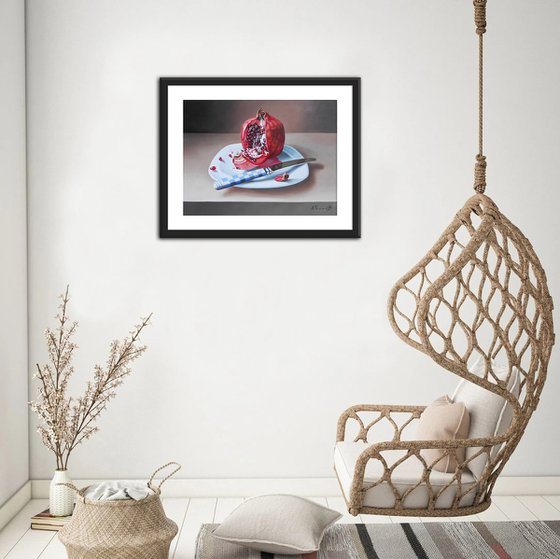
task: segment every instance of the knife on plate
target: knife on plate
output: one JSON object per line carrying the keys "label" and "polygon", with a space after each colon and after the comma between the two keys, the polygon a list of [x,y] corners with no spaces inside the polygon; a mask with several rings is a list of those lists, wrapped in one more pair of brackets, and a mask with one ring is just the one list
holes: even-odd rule
{"label": "knife on plate", "polygon": [[280,169],[295,166],[314,161],[317,159],[310,156],[310,158],[304,158],[291,160],[278,163],[264,168],[260,168],[240,174],[236,174],[230,179],[214,185],[216,190],[221,190],[260,178],[271,174]]}

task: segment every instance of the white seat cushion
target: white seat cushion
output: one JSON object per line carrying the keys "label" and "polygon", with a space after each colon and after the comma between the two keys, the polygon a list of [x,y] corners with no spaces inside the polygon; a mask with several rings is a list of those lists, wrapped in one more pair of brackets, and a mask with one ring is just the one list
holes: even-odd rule
{"label": "white seat cushion", "polygon": [[[371,445],[361,442],[338,442],[335,448],[335,469],[341,486],[347,501],[349,500],[352,481],[356,462],[361,453]],[[436,502],[436,508],[449,508],[452,504],[458,490],[463,494],[477,483],[470,472],[464,472],[460,484],[453,480],[453,474],[432,470],[430,477],[430,482],[434,494],[442,491]],[[415,457],[411,457],[397,467],[391,477],[394,486],[401,495],[418,483],[423,473],[423,464]],[[363,505],[378,508],[393,508],[395,504],[395,497],[391,488],[387,483],[383,483],[368,490],[365,494]],[[429,500],[429,487],[423,483],[410,492],[403,503],[404,508],[426,508]],[[364,487],[380,479],[383,474],[383,466],[379,460],[373,459],[367,463],[365,474]],[[405,451],[384,451],[383,455],[389,466],[394,463],[404,455]],[[469,506],[473,504],[476,488],[460,499],[459,507]]]}

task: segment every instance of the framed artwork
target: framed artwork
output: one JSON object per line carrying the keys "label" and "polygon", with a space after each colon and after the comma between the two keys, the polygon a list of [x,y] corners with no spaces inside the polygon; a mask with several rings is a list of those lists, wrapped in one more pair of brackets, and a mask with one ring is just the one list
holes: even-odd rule
{"label": "framed artwork", "polygon": [[160,157],[159,232],[161,238],[357,238],[360,234],[360,78],[160,78],[159,137]]}

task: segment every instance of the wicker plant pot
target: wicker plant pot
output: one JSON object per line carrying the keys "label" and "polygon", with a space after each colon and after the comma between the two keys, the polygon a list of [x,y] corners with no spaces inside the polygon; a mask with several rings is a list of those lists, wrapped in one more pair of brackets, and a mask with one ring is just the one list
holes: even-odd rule
{"label": "wicker plant pot", "polygon": [[155,493],[139,501],[132,500],[110,501],[91,501],[84,496],[88,487],[78,490],[78,497],[72,520],[59,533],[60,541],[65,545],[69,559],[167,559],[171,542],[178,531],[177,525],[166,517],[160,498],[160,488],[166,478],[157,487],[152,485],[153,475],[148,485]]}

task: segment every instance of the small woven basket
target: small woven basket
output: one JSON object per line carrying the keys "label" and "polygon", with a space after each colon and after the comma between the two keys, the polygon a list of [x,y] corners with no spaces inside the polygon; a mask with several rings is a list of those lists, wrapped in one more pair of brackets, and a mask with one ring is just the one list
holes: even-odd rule
{"label": "small woven basket", "polygon": [[[172,462],[160,468],[151,476],[148,485],[155,493],[141,500],[93,501],[85,497],[88,486],[80,490],[72,486],[79,493],[72,519],[59,533],[59,539],[65,545],[69,559],[167,559],[171,542],[179,530],[177,525],[166,517],[160,497],[161,485],[181,468],[179,464]],[[177,465],[176,469],[156,486],[152,483],[157,472],[171,465]]]}

